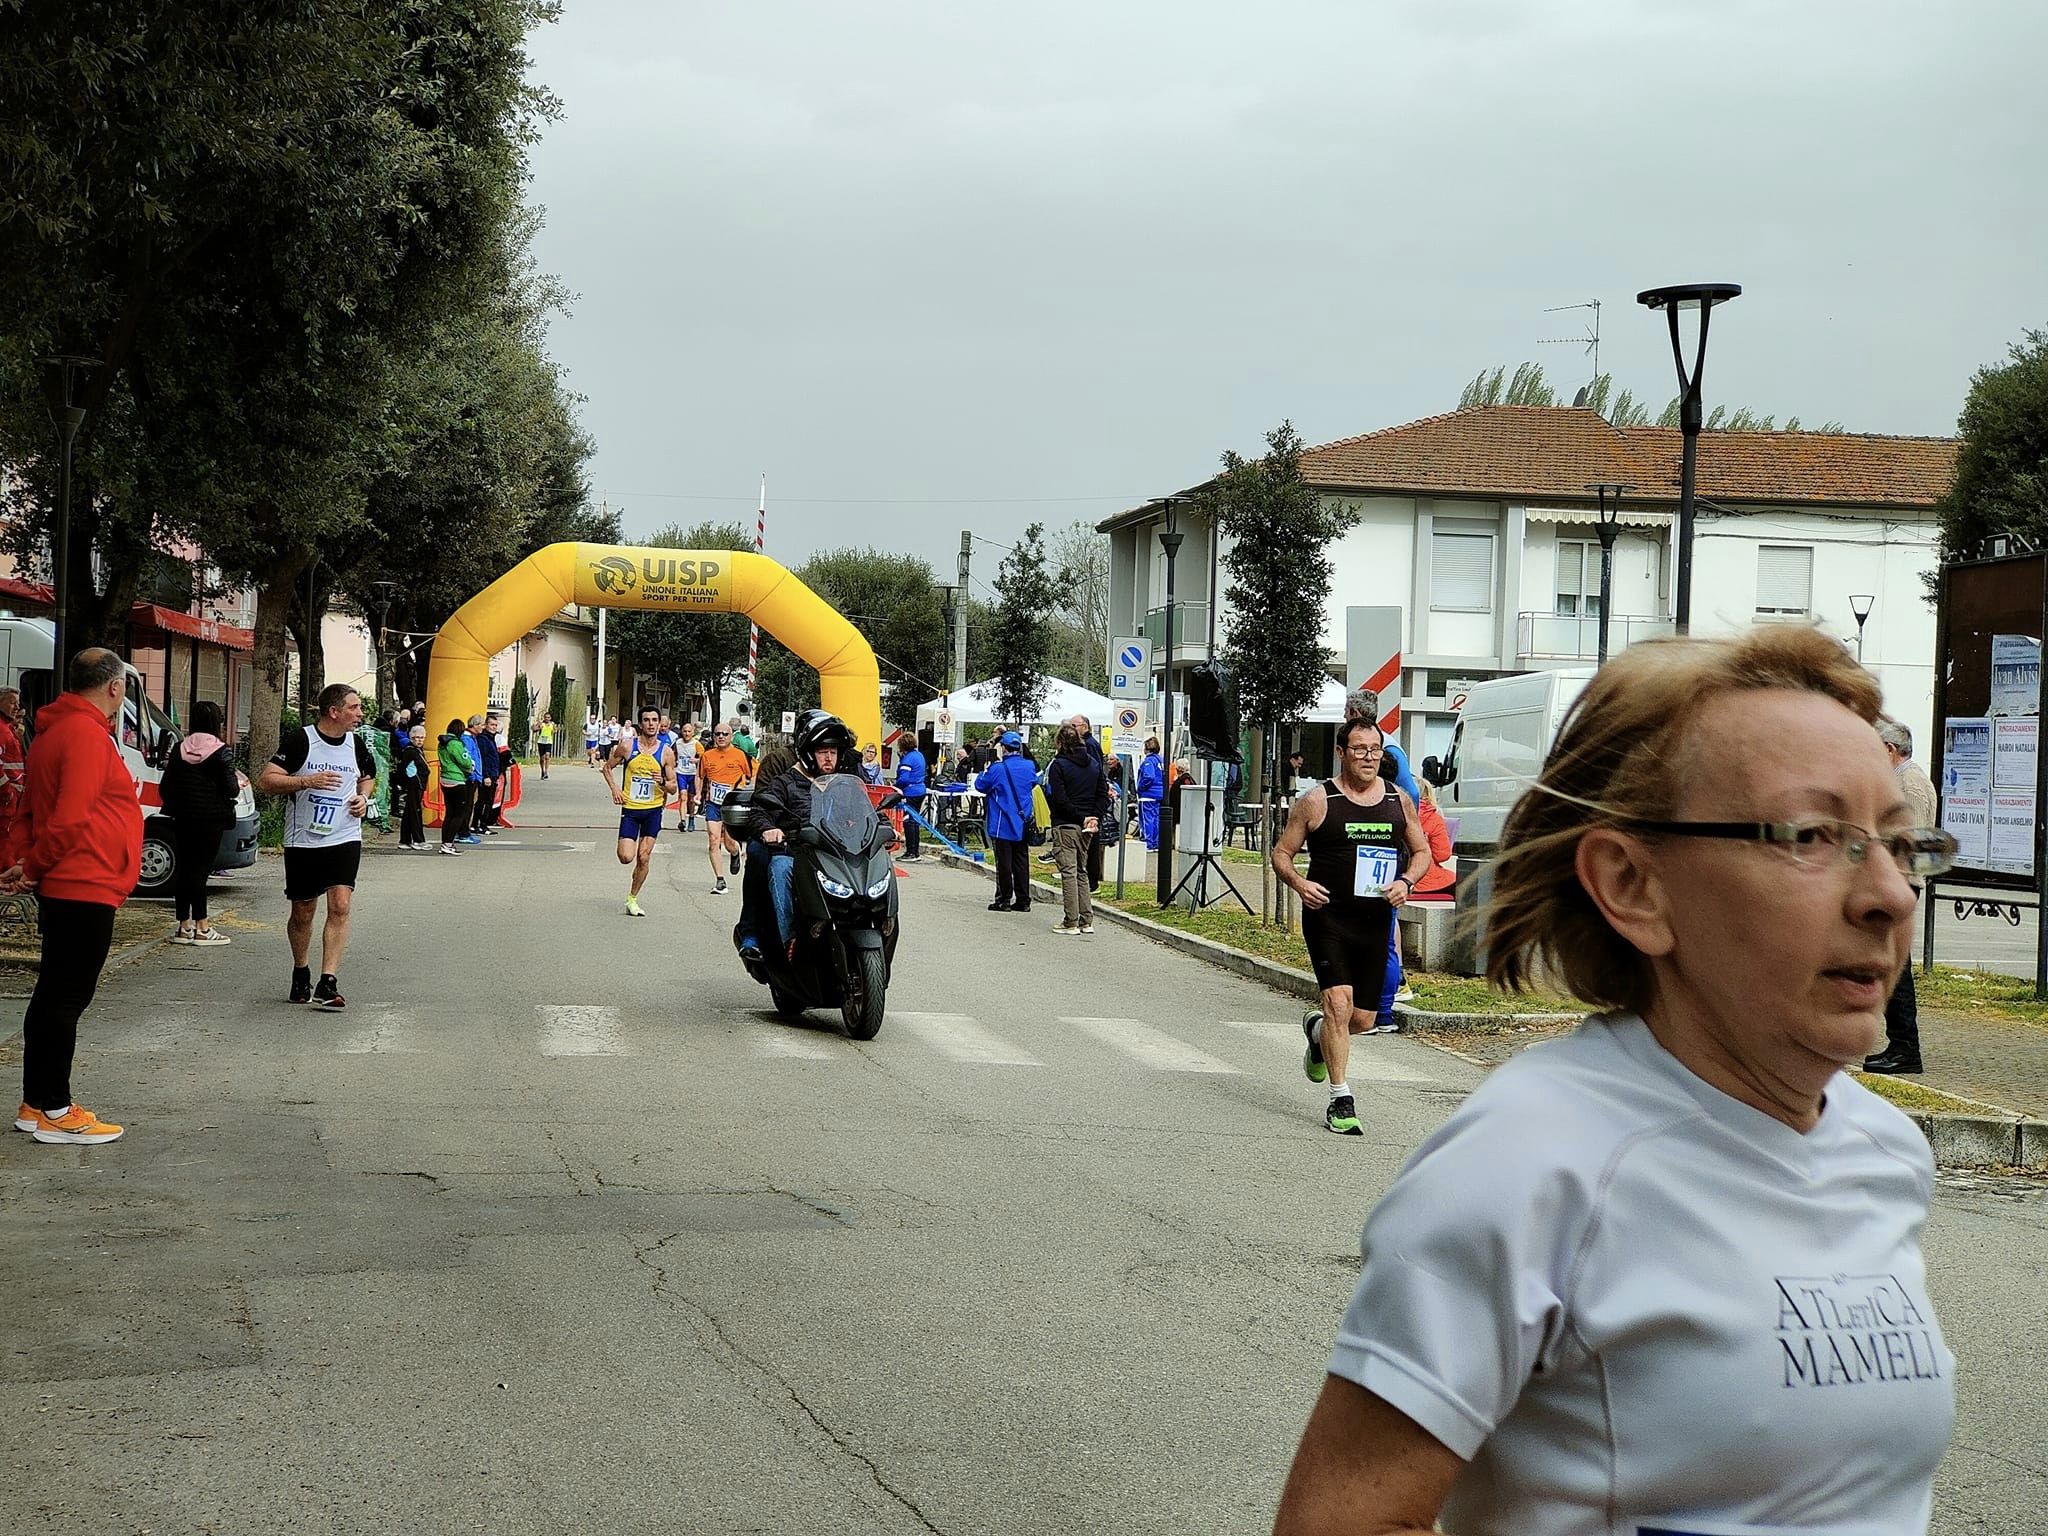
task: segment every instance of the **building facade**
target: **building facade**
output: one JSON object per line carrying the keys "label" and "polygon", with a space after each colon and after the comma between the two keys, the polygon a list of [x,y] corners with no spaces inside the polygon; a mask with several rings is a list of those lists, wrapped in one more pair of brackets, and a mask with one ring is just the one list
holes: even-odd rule
{"label": "building facade", "polygon": [[[1458,411],[1307,450],[1301,464],[1309,484],[1356,519],[1330,552],[1334,573],[1321,636],[1330,675],[1345,681],[1344,609],[1361,604],[1403,609],[1403,744],[1417,760],[1447,747],[1461,689],[1482,678],[1590,664],[1597,658],[1601,553],[1594,483],[1627,484],[1612,561],[1609,652],[1672,629],[1680,434],[1671,428],[1617,428],[1585,408],[1491,406]],[[1818,623],[1853,646],[1859,644],[1884,689],[1887,709],[1925,742],[1933,708],[1934,616],[1922,578],[1938,565],[1937,504],[1953,475],[1955,440],[1810,433],[1709,433],[1701,440],[1696,481],[1692,632],[1726,634],[1763,622]],[[1175,563],[1175,685],[1219,645],[1230,616],[1221,544],[1201,512],[1200,485],[1098,524],[1112,539],[1109,633],[1151,635],[1158,669],[1165,637],[1165,557],[1158,538],[1170,513],[1186,537]]]}

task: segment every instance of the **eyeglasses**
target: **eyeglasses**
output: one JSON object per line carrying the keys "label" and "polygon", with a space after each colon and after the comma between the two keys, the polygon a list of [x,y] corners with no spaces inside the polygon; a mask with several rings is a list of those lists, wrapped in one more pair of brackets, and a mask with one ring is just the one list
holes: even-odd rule
{"label": "eyeglasses", "polygon": [[1874,846],[1889,854],[1902,875],[1917,879],[1943,874],[1955,866],[1959,845],[1955,836],[1937,828],[1917,828],[1887,833],[1873,833],[1850,822],[1818,818],[1793,822],[1702,822],[1631,820],[1623,824],[1636,830],[1658,834],[1766,843],[1782,847],[1800,866],[1827,869],[1845,861],[1850,866],[1862,866]]}
{"label": "eyeglasses", "polygon": [[1382,757],[1385,751],[1384,747],[1371,747],[1347,746],[1345,750],[1347,754],[1361,756],[1369,759]]}
{"label": "eyeglasses", "polygon": [[714,733],[715,738],[728,738],[732,733],[721,730]]}

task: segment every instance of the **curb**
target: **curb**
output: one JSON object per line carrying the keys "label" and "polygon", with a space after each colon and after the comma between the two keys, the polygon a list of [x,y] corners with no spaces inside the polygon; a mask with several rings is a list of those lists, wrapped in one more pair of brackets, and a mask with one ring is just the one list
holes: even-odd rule
{"label": "curb", "polygon": [[[1902,1110],[1927,1138],[1937,1169],[2013,1168],[2030,1171],[2048,1171],[2048,1121],[2001,1113],[1973,1114]],[[1311,1002],[1319,995],[1313,974],[1257,957],[1105,905],[1096,907],[1096,917],[1132,929],[1161,945]],[[1436,1030],[1505,1032],[1517,1026],[1575,1021],[1580,1015],[1548,1013],[1499,1015],[1434,1012],[1397,1004],[1405,1027],[1421,1036]],[[940,863],[994,879],[994,872],[987,865],[941,851]],[[1058,888],[1031,880],[1033,901],[1058,902]]]}

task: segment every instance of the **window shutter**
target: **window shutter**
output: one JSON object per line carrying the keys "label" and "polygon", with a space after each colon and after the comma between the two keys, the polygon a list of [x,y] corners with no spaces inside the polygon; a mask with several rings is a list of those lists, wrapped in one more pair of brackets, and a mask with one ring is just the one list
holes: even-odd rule
{"label": "window shutter", "polygon": [[1487,610],[1492,606],[1492,567],[1493,537],[1488,534],[1435,533],[1432,537],[1431,607],[1446,609]]}
{"label": "window shutter", "polygon": [[1558,541],[1556,557],[1556,591],[1559,596],[1578,596],[1580,592],[1583,563],[1583,546],[1577,542]]}
{"label": "window shutter", "polygon": [[1812,547],[1761,545],[1758,551],[1756,611],[1760,613],[1803,614],[1811,612]]}

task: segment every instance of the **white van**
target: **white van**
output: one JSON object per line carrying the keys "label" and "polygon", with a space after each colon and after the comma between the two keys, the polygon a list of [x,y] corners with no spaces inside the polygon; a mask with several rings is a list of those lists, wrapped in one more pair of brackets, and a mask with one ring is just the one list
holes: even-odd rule
{"label": "white van", "polygon": [[[135,894],[148,897],[170,893],[177,858],[169,819],[161,812],[161,767],[183,735],[175,723],[149,698],[141,675],[129,666],[122,714],[115,726],[121,755],[136,781],[145,820],[140,875]],[[22,693],[24,722],[32,728],[36,710],[53,699],[57,688],[52,668],[54,627],[48,619],[0,618],[0,677]],[[238,772],[239,793],[235,821],[225,834],[211,868],[216,869],[244,868],[256,863],[260,821],[248,777]]]}
{"label": "white van", "polygon": [[1587,667],[1525,674],[1482,681],[1472,687],[1463,706],[1445,759],[1426,758],[1421,775],[1439,788],[1439,805],[1446,818],[1457,818],[1456,844],[1459,854],[1488,855],[1496,850],[1508,811],[1538,775],[1571,706],[1592,677],[1594,669]]}

